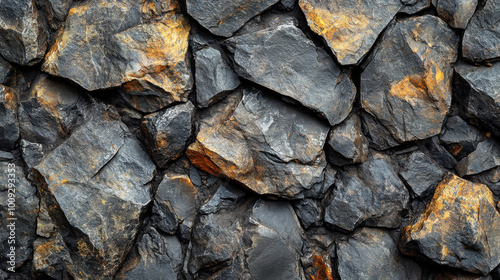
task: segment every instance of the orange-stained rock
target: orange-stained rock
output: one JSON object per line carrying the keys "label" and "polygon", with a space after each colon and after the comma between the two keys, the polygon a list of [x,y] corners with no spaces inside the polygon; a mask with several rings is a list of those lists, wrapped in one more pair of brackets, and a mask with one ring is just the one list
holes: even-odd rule
{"label": "orange-stained rock", "polygon": [[411,255],[422,256],[439,264],[485,275],[492,271],[500,262],[500,215],[496,210],[492,192],[484,185],[471,182],[454,175],[448,175],[439,184],[431,201],[423,213],[411,224],[404,229],[403,236],[399,246],[402,252]]}
{"label": "orange-stained rock", "polygon": [[393,22],[387,29],[367,61],[367,66],[361,76],[361,105],[368,112],[378,118],[396,140],[401,142],[427,138],[440,133],[442,124],[451,106],[451,86],[453,71],[450,64],[456,61],[459,36],[437,17],[427,15]]}
{"label": "orange-stained rock", "polygon": [[13,89],[7,87],[0,84],[0,150],[6,150],[13,149],[15,144],[19,137],[20,131],[18,119],[18,99],[16,94]]}
{"label": "orange-stained rock", "polygon": [[146,1],[118,0],[87,1],[77,5],[70,10],[64,27],[57,36],[45,59],[42,69],[48,73],[70,79],[88,90],[95,90],[121,86],[122,84],[133,81],[137,82],[136,89],[147,92],[152,90],[161,92],[167,103],[185,101],[193,83],[189,61],[187,57],[190,26],[186,18],[178,12],[177,2],[169,1]]}
{"label": "orange-stained rock", "polygon": [[324,38],[340,63],[344,65],[351,64],[358,64],[362,58],[366,55],[379,35],[403,5],[401,1],[397,0],[365,0],[357,1],[347,0],[333,1],[311,0],[300,0],[299,4],[303,11],[307,19],[309,25],[313,31]]}

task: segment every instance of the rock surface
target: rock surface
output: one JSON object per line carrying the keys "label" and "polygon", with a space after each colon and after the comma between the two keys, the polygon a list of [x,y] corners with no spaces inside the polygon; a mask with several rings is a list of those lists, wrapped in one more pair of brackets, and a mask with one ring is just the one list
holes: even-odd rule
{"label": "rock surface", "polygon": [[[235,100],[233,107],[225,110],[226,116],[219,116],[202,122],[194,143],[188,147],[187,155],[195,166],[214,175],[227,177],[237,181],[252,190],[260,194],[271,194],[287,198],[293,198],[310,190],[314,192],[315,187],[321,187],[329,182],[324,182],[326,162],[322,148],[326,140],[328,129],[323,123],[291,106],[276,99],[267,96],[259,90],[249,88],[244,90],[241,100]],[[298,149],[299,143],[307,144],[307,149]]]}
{"label": "rock surface", "polygon": [[337,165],[344,165],[354,163],[362,163],[368,158],[368,139],[363,134],[361,126],[361,122],[359,118],[356,114],[352,114],[343,122],[332,129],[329,134],[326,149],[328,156],[330,162]]}
{"label": "rock surface", "polygon": [[354,85],[350,78],[350,73],[340,69],[324,50],[317,47],[296,27],[292,24],[284,24],[276,27],[262,30],[231,38],[225,41],[225,45],[232,54],[236,72],[244,78],[266,87],[294,100],[319,114],[328,120],[331,125],[337,124],[346,118],[351,110],[356,92]]}
{"label": "rock surface", "polygon": [[432,159],[422,152],[418,151],[411,154],[408,158],[399,174],[411,188],[417,196],[422,196],[428,193],[432,190],[432,187],[434,187],[440,182],[444,175],[443,171],[440,168]]}
{"label": "rock surface", "polygon": [[480,173],[496,167],[500,165],[500,145],[495,141],[491,139],[487,139],[478,144],[476,149],[470,154],[457,163],[456,170],[460,176],[472,175]]}
{"label": "rock surface", "polygon": [[500,57],[500,26],[498,22],[500,19],[500,0],[488,0],[483,8],[474,14],[469,23],[463,37],[462,51],[465,58],[475,61],[480,61],[494,59]]}
{"label": "rock surface", "polygon": [[436,8],[439,15],[441,19],[448,23],[451,27],[456,28],[465,29],[467,26],[476,9],[478,3],[477,0],[471,0],[473,1],[465,0],[433,0],[433,4]]}
{"label": "rock surface", "polygon": [[0,150],[8,150],[13,149],[16,141],[18,140],[20,132],[18,118],[18,107],[19,105],[17,96],[13,89],[2,85],[0,85]]}
{"label": "rock surface", "polygon": [[358,64],[362,58],[366,55],[380,34],[404,4],[398,0],[352,1],[345,0],[337,1],[305,0],[299,0],[300,6],[304,13],[312,30],[323,37],[335,55],[341,65]]}
{"label": "rock surface", "polygon": [[451,105],[451,81],[453,73],[450,64],[457,59],[458,36],[439,19],[431,16],[422,16],[398,21],[390,26],[383,35],[380,42],[368,60],[368,65],[361,75],[361,103],[364,109],[376,116],[398,141],[408,141],[427,138],[440,133],[442,123]]}
{"label": "rock surface", "polygon": [[484,137],[478,129],[464,121],[463,119],[458,116],[454,116],[448,119],[443,129],[439,138],[441,143],[446,147],[449,152],[459,160],[466,156],[475,150],[480,141],[482,141]]}
{"label": "rock surface", "polygon": [[411,224],[405,228],[400,245],[403,252],[409,254],[422,255],[439,264],[462,269],[474,273],[479,273],[485,275],[492,271],[500,262],[500,236],[497,230],[500,226],[500,215],[495,208],[492,192],[487,187],[481,184],[476,184],[462,179],[454,175],[449,175],[443,179],[437,187],[433,199],[422,214]]}

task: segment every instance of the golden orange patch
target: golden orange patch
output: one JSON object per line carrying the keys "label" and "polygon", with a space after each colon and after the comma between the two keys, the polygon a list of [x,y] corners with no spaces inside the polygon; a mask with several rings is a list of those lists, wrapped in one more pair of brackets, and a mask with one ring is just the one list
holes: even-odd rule
{"label": "golden orange patch", "polygon": [[330,266],[326,264],[323,257],[321,256],[314,256],[313,259],[313,267],[316,271],[316,275],[311,276],[312,280],[333,280],[332,273]]}

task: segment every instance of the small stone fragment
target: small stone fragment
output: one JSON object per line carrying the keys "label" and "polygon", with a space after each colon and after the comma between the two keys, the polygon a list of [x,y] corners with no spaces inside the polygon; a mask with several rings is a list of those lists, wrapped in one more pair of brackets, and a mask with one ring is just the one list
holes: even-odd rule
{"label": "small stone fragment", "polygon": [[368,64],[361,76],[361,104],[366,111],[377,117],[397,141],[401,142],[427,138],[440,133],[442,123],[451,105],[451,84],[453,72],[450,64],[456,60],[459,37],[446,24],[436,17],[428,15],[397,21],[388,27],[374,51],[368,59]]}
{"label": "small stone fragment", "polygon": [[479,142],[485,138],[478,129],[464,121],[463,119],[458,116],[453,116],[448,119],[439,137],[440,141],[447,149],[453,156],[459,160],[466,156],[475,150]]}
{"label": "small stone fragment", "polygon": [[195,109],[191,102],[174,106],[159,112],[148,115],[143,118],[142,127],[146,142],[154,160],[161,167],[166,167],[167,163],[179,157],[184,149],[192,132],[192,125]]}
{"label": "small stone fragment", "polygon": [[195,52],[195,62],[196,70],[195,74],[196,86],[196,95],[197,105],[200,107],[206,107],[221,99],[229,92],[237,88],[241,84],[237,76],[227,62],[223,59],[219,50],[212,48],[206,48]]}
{"label": "small stone fragment", "polygon": [[307,229],[312,226],[320,226],[322,223],[323,212],[324,212],[322,207],[320,201],[313,199],[303,199],[298,201],[292,204],[296,214],[304,228]]}
{"label": "small stone fragment", "polygon": [[417,196],[423,196],[431,191],[433,187],[437,185],[442,179],[444,175],[443,171],[440,168],[434,161],[422,152],[418,151],[411,154],[408,158],[403,168],[400,173],[402,177],[411,188]]}
{"label": "small stone fragment", "polygon": [[299,4],[305,15],[312,30],[323,37],[336,56],[341,65],[358,64],[361,60],[368,52],[380,34],[393,18],[403,5],[400,0],[347,1],[349,0],[332,1],[312,0],[300,0]]}
{"label": "small stone fragment", "polygon": [[47,34],[37,8],[35,0],[4,0],[0,2],[0,54],[6,59],[11,62],[22,65],[33,65],[39,62],[45,54],[47,46]]}
{"label": "small stone fragment", "polygon": [[436,263],[471,272],[485,275],[491,272],[500,262],[500,236],[498,230],[500,226],[500,215],[495,208],[495,203],[491,191],[484,185],[470,182],[453,175],[447,175],[437,187],[432,200],[423,213],[411,224],[404,229],[403,236],[400,243],[400,248],[403,253],[418,256],[422,255]]}
{"label": "small stone fragment", "polygon": [[462,50],[463,56],[473,61],[481,61],[494,59],[500,57],[500,24],[497,23],[500,21],[500,0],[488,0],[483,8],[475,13],[468,24],[463,37]]}
{"label": "small stone fragment", "polygon": [[385,231],[380,229],[362,228],[346,241],[339,241],[337,244],[338,270],[341,280],[349,280],[364,279],[367,277],[371,279],[392,279],[407,280],[422,279],[422,269],[413,261],[404,257],[398,250],[396,244],[389,234]]}
{"label": "small stone fragment", "polygon": [[472,175],[480,173],[496,167],[500,165],[500,145],[492,139],[488,138],[484,141],[480,142],[477,146],[476,150],[463,159],[457,164],[456,169],[460,176]]}
{"label": "small stone fragment", "polygon": [[400,13],[410,14],[414,14],[423,10],[430,7],[431,3],[431,0],[401,0],[401,2],[405,5],[400,9]]}
{"label": "small stone fragment", "polygon": [[323,49],[316,47],[312,41],[308,39],[302,31],[289,22],[275,27],[248,33],[225,40],[224,44],[232,54],[236,72],[242,77],[268,88],[294,100],[324,117],[332,125],[336,125],[345,119],[351,110],[356,92],[355,86],[350,78],[350,72],[339,68]]}
{"label": "small stone fragment", "polygon": [[433,0],[433,4],[436,8],[440,18],[447,22],[450,26],[454,28],[465,29],[467,26],[476,9],[478,2],[477,0]]}
{"label": "small stone fragment", "polygon": [[278,2],[280,0],[243,0],[221,1],[187,0],[186,3],[188,14],[197,20],[202,26],[206,28],[212,33],[219,36],[229,37],[240,28],[249,20]]}
{"label": "small stone fragment", "polygon": [[20,131],[18,119],[18,98],[14,90],[10,88],[0,84],[0,150],[9,150],[13,149],[16,142],[19,139]]}
{"label": "small stone fragment", "polygon": [[363,123],[363,131],[364,133],[370,141],[371,146],[380,151],[382,151],[391,148],[396,147],[401,144],[397,140],[392,137],[390,133],[375,117],[370,114],[363,111],[360,115]]}
{"label": "small stone fragment", "polygon": [[500,135],[500,79],[498,79],[500,72],[500,62],[494,62],[491,67],[478,67],[463,63],[459,64],[455,68],[457,75],[457,83],[456,88],[457,96],[461,101],[467,114],[472,117],[479,120],[483,124],[489,128],[495,135]]}
{"label": "small stone fragment", "polygon": [[395,228],[399,226],[401,222],[402,211],[407,206],[409,199],[408,191],[400,180],[388,156],[380,154],[374,154],[367,159],[364,163],[358,166],[347,166],[340,174],[325,210],[325,222],[334,227],[347,231],[351,231],[360,225],[379,227]]}
{"label": "small stone fragment", "polygon": [[0,84],[5,84],[10,76],[13,70],[13,68],[11,64],[4,59],[4,58],[0,56]]}
{"label": "small stone fragment", "polygon": [[368,139],[362,134],[361,122],[359,118],[356,114],[353,114],[340,124],[334,127],[329,134],[326,149],[328,156],[330,162],[337,165],[343,165],[355,163],[362,163],[367,159],[368,153]]}

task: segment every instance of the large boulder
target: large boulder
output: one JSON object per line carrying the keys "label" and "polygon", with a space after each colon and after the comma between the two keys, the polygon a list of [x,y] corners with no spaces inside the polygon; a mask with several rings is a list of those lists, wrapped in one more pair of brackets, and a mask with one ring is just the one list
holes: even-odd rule
{"label": "large boulder", "polygon": [[367,61],[368,65],[361,75],[361,104],[364,109],[379,119],[397,141],[408,141],[427,138],[440,133],[442,123],[451,105],[451,84],[453,73],[451,64],[456,60],[459,36],[437,17],[427,15],[396,21],[388,27],[374,51]]}

